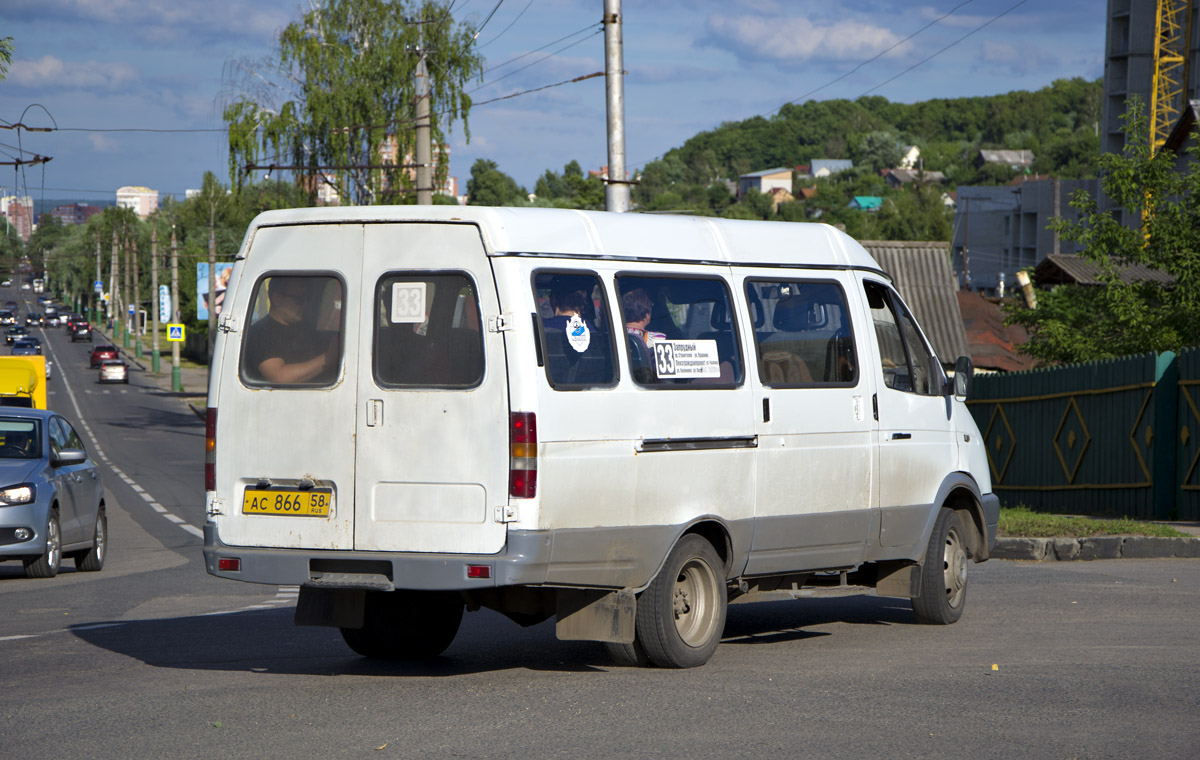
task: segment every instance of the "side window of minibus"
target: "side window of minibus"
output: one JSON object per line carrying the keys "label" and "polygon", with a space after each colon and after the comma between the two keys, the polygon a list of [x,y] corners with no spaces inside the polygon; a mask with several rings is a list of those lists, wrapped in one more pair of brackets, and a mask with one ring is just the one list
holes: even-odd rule
{"label": "side window of minibus", "polygon": [[533,288],[538,310],[542,348],[548,382],[555,390],[574,390],[615,385],[616,380],[612,322],[607,310],[607,300],[600,280],[594,273],[573,271],[540,271],[534,274]]}
{"label": "side window of minibus", "polygon": [[338,377],[343,339],[343,287],[340,280],[330,275],[273,274],[261,279],[256,285],[251,299],[241,359],[240,375],[245,385],[278,388],[307,388],[331,385]]}
{"label": "side window of minibus", "polygon": [[891,290],[878,283],[864,281],[864,287],[879,347],[884,383],[888,388],[925,395],[934,395],[934,386],[929,375],[929,360],[931,353],[921,338],[911,315]]}
{"label": "side window of minibus", "polygon": [[724,280],[716,278],[689,278],[662,276],[619,275],[616,280],[621,302],[626,347],[634,381],[642,386],[664,388],[716,388],[740,385],[743,379],[743,363],[729,290]]}
{"label": "side window of minibus", "polygon": [[761,380],[765,386],[778,388],[835,385],[854,386],[858,379],[858,362],[845,294],[839,283],[824,281],[793,281],[747,280],[745,284],[748,302],[754,311],[755,337]]}
{"label": "side window of minibus", "polygon": [[478,299],[473,281],[464,272],[416,273],[389,273],[380,278],[376,286],[372,359],[375,380],[382,388],[436,388],[459,389],[474,387],[482,381],[485,363]]}

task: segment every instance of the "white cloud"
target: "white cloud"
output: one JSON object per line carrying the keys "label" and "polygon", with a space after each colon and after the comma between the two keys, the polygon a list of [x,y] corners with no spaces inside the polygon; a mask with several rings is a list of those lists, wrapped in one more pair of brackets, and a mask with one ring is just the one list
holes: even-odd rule
{"label": "white cloud", "polygon": [[1041,71],[1059,69],[1063,62],[1057,57],[1034,46],[1026,45],[1014,45],[985,39],[978,48],[979,52],[977,70],[979,65],[1004,69],[1016,75],[1024,75]]}
{"label": "white cloud", "polygon": [[119,143],[115,140],[104,135],[95,133],[90,133],[88,138],[92,145],[95,152],[105,152],[109,153],[116,152],[120,147]]}
{"label": "white cloud", "polygon": [[67,62],[49,54],[37,60],[14,60],[11,66],[7,81],[18,86],[37,88],[79,88],[84,89],[99,88],[111,90],[121,88],[138,81],[138,72],[127,63],[106,63],[93,61],[81,62]]}
{"label": "white cloud", "polygon": [[[708,18],[709,43],[730,50],[740,57],[789,63],[801,63],[814,59],[849,61],[870,57],[896,43],[900,38],[889,30],[872,24],[847,20],[821,26],[805,18],[746,16],[737,17],[714,15]],[[887,53],[889,58],[901,58],[909,47],[906,43]]]}
{"label": "white cloud", "polygon": [[62,20],[107,25],[148,41],[155,40],[160,44],[179,39],[194,40],[195,36],[213,37],[232,36],[240,38],[271,37],[292,19],[293,3],[260,3],[249,4],[235,0],[208,0],[204,2],[181,2],[177,0],[5,0],[5,6],[0,16],[20,21],[52,17]]}

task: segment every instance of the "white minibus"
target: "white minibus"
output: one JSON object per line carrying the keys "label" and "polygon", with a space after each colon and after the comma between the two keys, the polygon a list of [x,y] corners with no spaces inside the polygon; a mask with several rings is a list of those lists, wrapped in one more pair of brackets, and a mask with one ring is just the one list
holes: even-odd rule
{"label": "white minibus", "polygon": [[389,659],[437,656],[452,643],[464,612],[489,607],[526,626],[555,618],[558,639],[603,641],[619,663],[688,668],[706,663],[721,639],[729,600],[751,593],[827,586],[872,588],[879,595],[909,598],[916,622],[946,624],[959,619],[966,601],[968,564],[988,559],[999,517],[982,439],[964,404],[972,367],[965,356],[948,375],[888,276],[857,242],[830,226],[565,210],[429,206],[315,208],[266,212],[252,222],[233,267],[211,364],[207,418],[205,559],[208,573],[231,580],[300,586],[295,623],[337,627],[355,653]]}

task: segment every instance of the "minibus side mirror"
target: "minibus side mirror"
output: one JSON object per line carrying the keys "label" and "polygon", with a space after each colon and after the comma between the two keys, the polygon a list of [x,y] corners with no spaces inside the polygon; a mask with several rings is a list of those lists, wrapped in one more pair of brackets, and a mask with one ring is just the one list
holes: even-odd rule
{"label": "minibus side mirror", "polygon": [[956,361],[953,388],[955,397],[960,400],[965,400],[969,394],[971,381],[973,373],[973,364],[971,358],[967,356],[961,356]]}

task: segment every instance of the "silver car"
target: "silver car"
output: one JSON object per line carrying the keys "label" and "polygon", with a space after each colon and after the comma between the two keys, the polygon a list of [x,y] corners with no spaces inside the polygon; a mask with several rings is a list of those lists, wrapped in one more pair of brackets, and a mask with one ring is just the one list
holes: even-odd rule
{"label": "silver car", "polygon": [[58,573],[64,556],[73,558],[77,569],[90,572],[102,570],[107,552],[107,525],[100,472],[89,457],[81,439],[66,418],[48,410],[2,407],[0,411],[0,560],[21,559],[27,578],[50,578]]}

